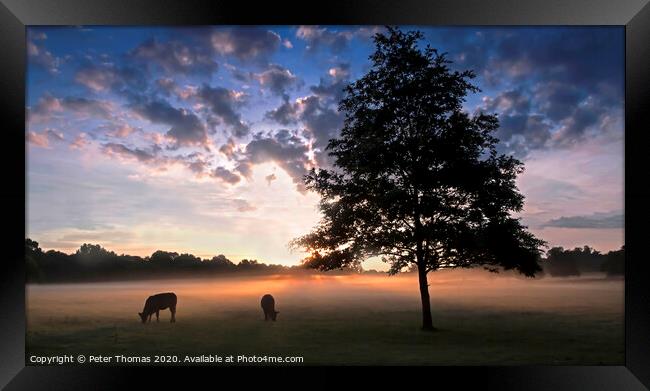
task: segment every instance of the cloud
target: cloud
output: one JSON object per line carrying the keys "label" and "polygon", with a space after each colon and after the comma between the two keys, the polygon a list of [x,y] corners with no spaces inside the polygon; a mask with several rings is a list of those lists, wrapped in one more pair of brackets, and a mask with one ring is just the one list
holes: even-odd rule
{"label": "cloud", "polygon": [[562,146],[567,145],[571,145],[579,141],[583,140],[589,128],[594,127],[602,134],[603,127],[599,126],[603,119],[603,113],[609,112],[601,103],[592,99],[588,99],[576,107],[572,114],[563,121],[560,128],[554,138],[558,144]]}
{"label": "cloud", "polygon": [[575,86],[567,86],[552,82],[535,85],[534,89],[526,91],[522,88],[503,91],[494,97],[484,97],[482,106],[477,110],[492,113],[497,113],[500,125],[495,135],[500,141],[499,149],[503,152],[511,154],[519,158],[526,158],[533,150],[567,147],[584,140],[589,130],[602,134],[610,132],[622,133],[620,128],[605,125],[607,121],[622,115],[614,106],[609,106],[604,102],[577,90]]}
{"label": "cloud", "polygon": [[208,158],[202,153],[197,151],[187,154],[169,155],[157,144],[150,145],[148,148],[130,147],[120,143],[109,142],[102,145],[101,151],[106,155],[117,158],[124,161],[134,161],[145,165],[157,171],[165,171],[174,166],[179,166],[185,168],[197,178],[208,177],[218,178],[232,184],[239,181],[238,177],[235,179],[226,175],[221,166],[214,170],[210,170]]}
{"label": "cloud", "polygon": [[201,152],[195,151],[188,154],[167,158],[167,159],[173,163],[177,163],[183,165],[198,178],[205,177],[203,176],[209,175],[209,165],[208,158]]}
{"label": "cloud", "polygon": [[253,166],[259,164],[270,162],[274,162],[288,174],[293,180],[299,191],[304,192],[303,176],[307,173],[311,163],[307,156],[310,147],[301,139],[295,131],[281,130],[274,134],[269,134],[257,133],[254,138],[245,148],[236,170],[244,177],[250,178]]}
{"label": "cloud", "polygon": [[[57,74],[60,72],[60,68],[63,63],[63,59],[54,55],[42,45],[37,44],[33,41],[27,41],[27,51],[29,63],[40,67],[51,74]],[[40,39],[44,39],[47,37],[43,34],[36,37],[46,37]]]}
{"label": "cloud", "polygon": [[[333,76],[331,81],[321,78],[319,84],[315,86],[311,86],[310,89],[314,94],[322,98],[330,100],[336,104],[343,98],[344,94],[344,89],[349,83],[347,79],[345,79]],[[340,72],[338,75],[342,75]]]}
{"label": "cloud", "polygon": [[293,86],[297,85],[299,81],[298,77],[289,70],[288,69],[276,64],[272,64],[264,71],[254,75],[255,79],[259,82],[262,87],[267,87],[274,95],[283,96],[286,94],[286,90]]}
{"label": "cloud", "polygon": [[57,247],[64,243],[76,243],[76,246],[80,246],[81,244],[90,242],[95,243],[100,243],[103,245],[111,244],[116,245],[123,245],[126,243],[132,242],[136,237],[135,232],[119,231],[112,229],[104,230],[99,231],[95,230],[78,230],[68,233],[64,233],[61,237],[56,240],[57,244]]}
{"label": "cloud", "polygon": [[249,130],[249,126],[241,119],[241,115],[235,109],[242,104],[245,96],[241,93],[221,87],[212,87],[205,84],[197,91],[196,97],[210,109],[212,113],[219,117],[225,124],[230,126],[235,136],[242,137],[248,134]]}
{"label": "cloud", "polygon": [[561,29],[544,34],[537,34],[532,42],[528,41],[528,37],[512,35],[509,39],[518,41],[513,47],[514,51],[501,50],[501,56],[525,56],[535,65],[537,72],[541,72],[550,79],[577,85],[590,91],[598,89],[600,83],[611,83],[618,86],[622,94],[624,67],[624,29],[613,27],[600,30],[597,35],[588,30],[583,30],[571,28]]}
{"label": "cloud", "polygon": [[265,118],[270,119],[280,124],[285,126],[296,123],[298,120],[298,105],[294,103],[293,104],[286,98],[281,105],[275,109],[270,110],[265,113]]}
{"label": "cloud", "polygon": [[42,148],[50,148],[50,141],[59,142],[64,141],[64,137],[61,132],[50,129],[47,129],[42,132],[28,131],[26,136],[29,143]]}
{"label": "cloud", "polygon": [[571,202],[582,202],[588,199],[588,194],[583,186],[578,185],[562,180],[545,177],[536,177],[533,182],[528,184],[524,190],[526,194],[540,196],[541,194],[546,202],[558,204],[568,204]]}
{"label": "cloud", "polygon": [[29,109],[27,116],[29,122],[42,122],[50,120],[55,115],[68,111],[90,118],[96,118],[111,119],[114,108],[111,102],[90,99],[79,97],[70,97],[58,98],[46,93],[45,95],[40,98],[38,102],[34,107]]}
{"label": "cloud", "polygon": [[338,137],[343,124],[344,114],[338,111],[338,105],[345,93],[344,89],[349,83],[348,77],[350,76],[349,68],[349,64],[345,63],[340,63],[335,67],[329,69],[327,78],[321,77],[318,85],[309,87],[314,95],[297,101],[301,107],[300,112],[300,118],[306,129],[310,134],[314,141],[314,148],[317,149],[315,156],[320,166],[330,165],[329,158],[324,151],[330,139]]}
{"label": "cloud", "polygon": [[543,148],[547,146],[551,137],[552,125],[548,123],[544,117],[539,115],[513,114],[511,115],[503,114],[499,116],[500,126],[496,133],[496,137],[501,141],[497,148],[502,152],[511,154],[518,158],[524,158],[533,150]]}
{"label": "cloud", "polygon": [[330,139],[337,137],[343,124],[344,115],[337,110],[338,103],[343,96],[345,86],[349,83],[345,78],[350,74],[346,72],[347,66],[341,63],[334,71],[329,72],[329,76],[320,79],[319,85],[309,87],[314,95],[299,98],[292,102],[285,96],[282,104],[275,109],[266,112],[264,117],[285,126],[292,124],[301,123],[304,127],[306,137],[313,140],[314,156],[320,167],[325,167],[331,164],[330,159],[325,151]]}
{"label": "cloud", "polygon": [[35,31],[33,28],[29,28],[27,32],[28,34],[28,38],[34,40],[38,40],[38,41],[42,40],[46,40],[48,38],[46,33],[44,32]]}
{"label": "cloud", "polygon": [[561,27],[550,29],[524,28],[520,29],[496,28],[453,27],[430,29],[426,34],[432,44],[448,52],[454,62],[451,67],[458,70],[473,69],[478,75],[477,84],[495,98],[484,102],[483,110],[499,113],[502,128],[499,132],[500,139],[510,145],[507,150],[516,152],[520,158],[525,158],[535,149],[563,148],[584,140],[587,135],[607,135],[611,132],[622,135],[622,126],[615,129],[605,124],[605,117],[617,122],[617,118],[622,118],[624,75],[624,30],[616,27],[598,29],[588,28]]}
{"label": "cloud", "polygon": [[174,79],[167,77],[157,79],[155,83],[161,93],[165,96],[169,96],[174,93],[178,90],[178,86]]}
{"label": "cloud", "polygon": [[198,88],[197,86],[191,84],[187,84],[182,87],[173,79],[169,77],[163,77],[155,81],[154,88],[156,92],[165,97],[169,97],[173,96],[180,100],[184,101],[196,96]]}
{"label": "cloud", "polygon": [[89,66],[77,72],[75,79],[75,81],[96,92],[106,91],[123,82],[121,75],[114,68],[102,68],[93,66]]}
{"label": "cloud", "polygon": [[27,139],[32,144],[42,148],[49,148],[49,140],[47,136],[47,135],[41,133],[37,133],[33,131],[29,131]]}
{"label": "cloud", "polygon": [[361,27],[357,29],[348,29],[341,31],[335,31],[327,27],[313,26],[300,26],[296,32],[296,37],[306,42],[307,46],[306,48],[308,52],[313,52],[322,49],[328,49],[334,53],[338,53],[346,49],[353,38],[358,38],[366,41],[371,38],[377,33],[385,31],[385,27],[377,26]]}
{"label": "cloud", "polygon": [[187,163],[187,168],[192,172],[198,176],[202,176],[207,168],[208,165],[206,161],[201,160],[197,160],[195,161],[191,161]]}
{"label": "cloud", "polygon": [[232,159],[235,155],[237,151],[237,147],[233,139],[229,138],[226,143],[222,145],[219,149],[219,151],[229,159]]}
{"label": "cloud", "polygon": [[116,156],[122,158],[130,159],[134,159],[140,162],[145,163],[149,163],[154,161],[157,157],[155,153],[138,148],[129,148],[122,144],[116,143],[107,143],[102,146],[102,151],[110,156]]}
{"label": "cloud", "polygon": [[148,66],[158,66],[168,74],[205,75],[210,75],[218,70],[218,65],[212,58],[211,52],[200,45],[190,46],[178,41],[160,42],[154,38],[150,38],[131,51],[130,54],[135,59],[143,62]]}
{"label": "cloud", "polygon": [[308,51],[315,51],[321,48],[327,48],[334,52],[339,52],[345,49],[354,36],[354,32],[348,30],[344,31],[333,31],[327,28],[316,26],[300,26],[296,33],[296,37],[306,42]]}
{"label": "cloud", "polygon": [[112,63],[105,63],[99,64],[90,63],[83,66],[75,73],[75,81],[94,92],[106,92],[113,91],[128,96],[128,97],[141,95],[148,85],[147,78],[141,70],[133,67],[127,66],[118,67]]}
{"label": "cloud", "polygon": [[49,138],[56,141],[64,141],[64,136],[62,132],[50,129],[46,129],[44,132],[48,137]]}
{"label": "cloud", "polygon": [[176,143],[176,146],[191,145],[201,145],[205,146],[208,142],[206,127],[196,114],[184,108],[174,108],[168,102],[161,100],[154,100],[132,105],[131,107],[134,112],[154,123],[167,125],[171,128],[167,131],[166,135]]}
{"label": "cloud", "polygon": [[277,179],[277,177],[273,172],[265,177],[265,181],[266,180],[268,185],[270,186],[271,182]]}
{"label": "cloud", "polygon": [[355,35],[360,38],[363,39],[367,40],[372,38],[378,33],[386,33],[387,29],[383,26],[364,26],[359,28],[355,31]]}
{"label": "cloud", "polygon": [[321,78],[318,85],[310,86],[313,95],[300,98],[291,103],[286,96],[282,104],[275,109],[266,112],[264,117],[285,126],[292,124],[300,123],[304,126],[306,135],[313,140],[313,145],[316,150],[315,155],[316,159],[321,167],[330,164],[329,159],[324,151],[330,139],[337,137],[343,124],[344,115],[338,112],[338,103],[344,95],[344,87],[348,85],[349,67],[348,63],[341,63],[329,69],[327,77]]}
{"label": "cloud", "polygon": [[221,166],[219,166],[212,171],[211,176],[219,179],[226,183],[233,185],[240,182],[241,177],[233,172]]}
{"label": "cloud", "polygon": [[550,220],[543,224],[542,227],[556,227],[565,228],[588,229],[609,229],[624,228],[624,215],[619,212],[611,212],[609,213],[595,213],[591,215],[560,217],[559,218]]}
{"label": "cloud", "polygon": [[333,108],[327,106],[323,100],[317,96],[312,96],[298,100],[298,104],[300,107],[300,119],[303,123],[308,131],[315,141],[314,145],[322,150],[326,147],[331,138],[337,137],[343,124],[343,115]]}
{"label": "cloud", "polygon": [[265,113],[265,117],[286,126],[287,125],[300,122],[304,125],[306,132],[314,141],[314,146],[321,149],[323,151],[330,139],[338,136],[340,130],[343,123],[343,115],[333,108],[328,105],[326,100],[316,95],[296,99],[293,103],[285,100],[282,105],[275,109]]}
{"label": "cloud", "polygon": [[103,132],[109,136],[117,138],[125,138],[129,137],[132,133],[142,132],[142,128],[133,126],[126,122],[120,122],[118,123],[108,123],[103,125],[99,127],[99,130]]}
{"label": "cloud", "polygon": [[585,92],[580,90],[577,86],[570,84],[553,81],[546,83],[539,83],[536,88],[535,93],[535,100],[539,102],[539,110],[552,121],[560,121],[567,118],[572,115],[578,105],[585,97]]}
{"label": "cloud", "polygon": [[624,47],[623,42],[624,37],[623,30],[616,27],[606,28],[595,31],[590,28],[578,28],[571,27],[550,29],[466,28],[438,28],[430,30],[428,34],[432,41],[453,50],[452,55],[456,68],[473,69],[489,83],[499,85],[509,80],[517,82],[531,81],[534,83],[542,81],[554,81],[576,86],[589,92],[597,91],[603,83],[618,85],[619,95],[622,94]]}
{"label": "cloud", "polygon": [[348,63],[339,63],[338,65],[329,69],[326,77],[321,77],[318,85],[309,87],[313,95],[299,98],[292,102],[285,96],[282,104],[276,108],[265,113],[264,117],[285,126],[300,123],[304,128],[304,135],[312,141],[314,157],[319,166],[324,167],[331,165],[331,160],[325,151],[330,139],[338,137],[343,123],[344,115],[338,111],[338,103],[343,98],[345,86],[350,82],[346,79],[350,76]]}
{"label": "cloud", "polygon": [[213,31],[210,37],[210,41],[213,48],[218,54],[226,56],[233,56],[241,61],[248,61],[253,60],[264,61],[279,48],[281,41],[280,36],[275,32],[261,28],[255,27],[238,27],[236,28],[220,28]]}
{"label": "cloud", "polygon": [[65,109],[80,113],[84,113],[94,117],[109,119],[112,118],[112,113],[114,110],[112,103],[105,101],[101,101],[78,97],[66,97],[59,101],[61,105]]}
{"label": "cloud", "polygon": [[69,144],[70,149],[74,149],[78,150],[83,149],[86,145],[90,144],[90,141],[88,141],[86,133],[81,133],[76,136],[76,137],[70,145]]}
{"label": "cloud", "polygon": [[257,209],[256,207],[246,200],[242,199],[234,199],[233,202],[234,205],[239,212],[246,212],[253,211]]}
{"label": "cloud", "polygon": [[250,71],[245,71],[236,66],[229,63],[223,63],[224,68],[228,69],[233,79],[244,84],[242,84],[242,87],[247,86],[247,84],[254,80],[255,76],[255,73]]}
{"label": "cloud", "polygon": [[336,66],[329,69],[328,71],[328,75],[332,77],[335,80],[345,80],[349,79],[350,75],[350,64],[348,63],[340,63],[340,64]]}
{"label": "cloud", "polygon": [[483,97],[484,110],[491,112],[498,111],[502,113],[511,114],[516,113],[523,114],[529,112],[531,105],[531,100],[530,96],[527,96],[521,88],[515,89],[502,91],[500,94],[493,98],[489,96]]}

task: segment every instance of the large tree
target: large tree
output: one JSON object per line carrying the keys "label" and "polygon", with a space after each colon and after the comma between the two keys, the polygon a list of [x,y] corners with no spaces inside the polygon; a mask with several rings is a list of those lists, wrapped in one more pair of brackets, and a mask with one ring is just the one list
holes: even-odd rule
{"label": "large tree", "polygon": [[497,116],[480,113],[470,116],[462,107],[467,93],[480,91],[471,81],[475,76],[472,71],[451,71],[447,57],[428,46],[420,47],[422,33],[388,28],[387,33],[374,35],[376,50],[370,57],[373,66],[363,77],[346,87],[339,109],[346,116],[340,137],[330,140],[326,150],[334,163],[332,169],[313,169],[305,178],[307,188],[321,195],[320,209],[324,217],[311,233],[293,240],[292,247],[305,249],[310,255],[303,261],[307,267],[330,270],[357,264],[369,258],[379,257],[390,264],[390,273],[395,274],[415,263],[418,271],[424,330],[433,330],[427,273],[446,268],[467,268],[481,265],[492,271],[515,269],[529,277],[540,271],[539,262],[544,242],[536,238],[510,214],[522,210],[524,199],[515,185],[516,176],[523,171],[523,164],[511,156],[499,154],[496,148],[498,141],[492,134],[498,129]]}

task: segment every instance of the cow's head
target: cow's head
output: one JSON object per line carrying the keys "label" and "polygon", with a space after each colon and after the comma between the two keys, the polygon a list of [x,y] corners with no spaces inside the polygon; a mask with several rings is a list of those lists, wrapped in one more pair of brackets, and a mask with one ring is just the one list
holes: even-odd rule
{"label": "cow's head", "polygon": [[142,313],[138,313],[139,317],[140,316],[142,323],[145,323],[146,321],[147,316]]}
{"label": "cow's head", "polygon": [[271,316],[273,321],[276,321],[277,313],[278,315],[279,311],[273,311],[272,316]]}

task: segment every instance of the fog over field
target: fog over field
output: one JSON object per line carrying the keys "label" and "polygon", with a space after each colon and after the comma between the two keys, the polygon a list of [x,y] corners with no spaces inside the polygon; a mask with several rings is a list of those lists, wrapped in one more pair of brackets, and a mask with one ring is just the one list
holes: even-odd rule
{"label": "fog over field", "polygon": [[[441,331],[425,336],[419,331],[420,305],[416,278],[412,273],[390,277],[385,275],[309,276],[270,276],[73,284],[28,285],[28,316],[27,350],[32,354],[58,353],[119,354],[218,354],[292,354],[305,356],[305,364],[362,364],[366,363],[405,364],[479,364],[483,363],[540,364],[568,363],[579,364],[617,364],[623,361],[624,283],[622,279],[606,279],[598,274],[576,278],[545,278],[532,280],[480,271],[461,270],[432,273],[430,284],[434,323]],[[160,323],[141,325],[137,314],[150,294],[172,291],[178,295],[177,323],[169,324],[170,311],[161,311]],[[264,293],[273,293],[279,313],[277,322],[264,322],[259,302]]]}
{"label": "fog over field", "polygon": [[[323,309],[333,309],[350,306],[380,310],[384,308],[420,309],[416,275],[389,276],[382,274],[330,276],[325,275],[297,276],[284,275],[268,276],[219,277],[208,279],[157,280],[140,282],[125,282],[30,285],[28,289],[28,306],[35,322],[42,312],[54,317],[53,309],[58,308],[59,316],[80,317],[110,317],[137,319],[136,312],[140,311],[145,299],[152,294],[169,291],[177,293],[179,319],[212,316],[218,315],[219,311],[237,308],[250,309],[256,316],[260,315],[259,300],[264,293],[272,293],[275,297],[278,308],[296,308],[309,307]],[[603,279],[600,274],[578,278],[547,278],[531,280],[517,277],[496,275],[481,271],[440,271],[429,278],[432,301],[440,306],[452,306],[513,311],[523,310],[573,313],[586,311],[623,314],[623,281],[619,279]],[[291,311],[285,311],[281,318],[291,318]]]}

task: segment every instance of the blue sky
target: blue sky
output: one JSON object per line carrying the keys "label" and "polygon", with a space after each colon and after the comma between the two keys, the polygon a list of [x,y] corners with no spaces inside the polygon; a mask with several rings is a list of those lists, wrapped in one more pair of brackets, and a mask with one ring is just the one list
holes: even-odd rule
{"label": "blue sky", "polygon": [[[331,164],[324,150],[327,140],[337,135],[343,118],[336,108],[343,86],[359,77],[368,69],[374,34],[384,30],[377,26],[119,27],[28,27],[27,117],[28,191],[28,235],[46,248],[73,251],[85,242],[99,243],[119,253],[147,255],[158,249],[189,252],[206,257],[222,253],[232,259],[255,258],[266,262],[296,264],[303,254],[288,252],[287,241],[306,232],[318,221],[317,196],[304,190],[299,179],[310,168]],[[496,135],[501,141],[500,150],[523,159],[526,169],[517,182],[528,202],[521,217],[533,232],[553,245],[572,246],[588,244],[604,252],[623,245],[623,158],[624,30],[619,27],[458,27],[442,28],[402,26],[403,30],[419,29],[426,35],[423,43],[447,53],[457,70],[474,69],[481,92],[468,96],[464,109],[498,114],[501,126]]]}

